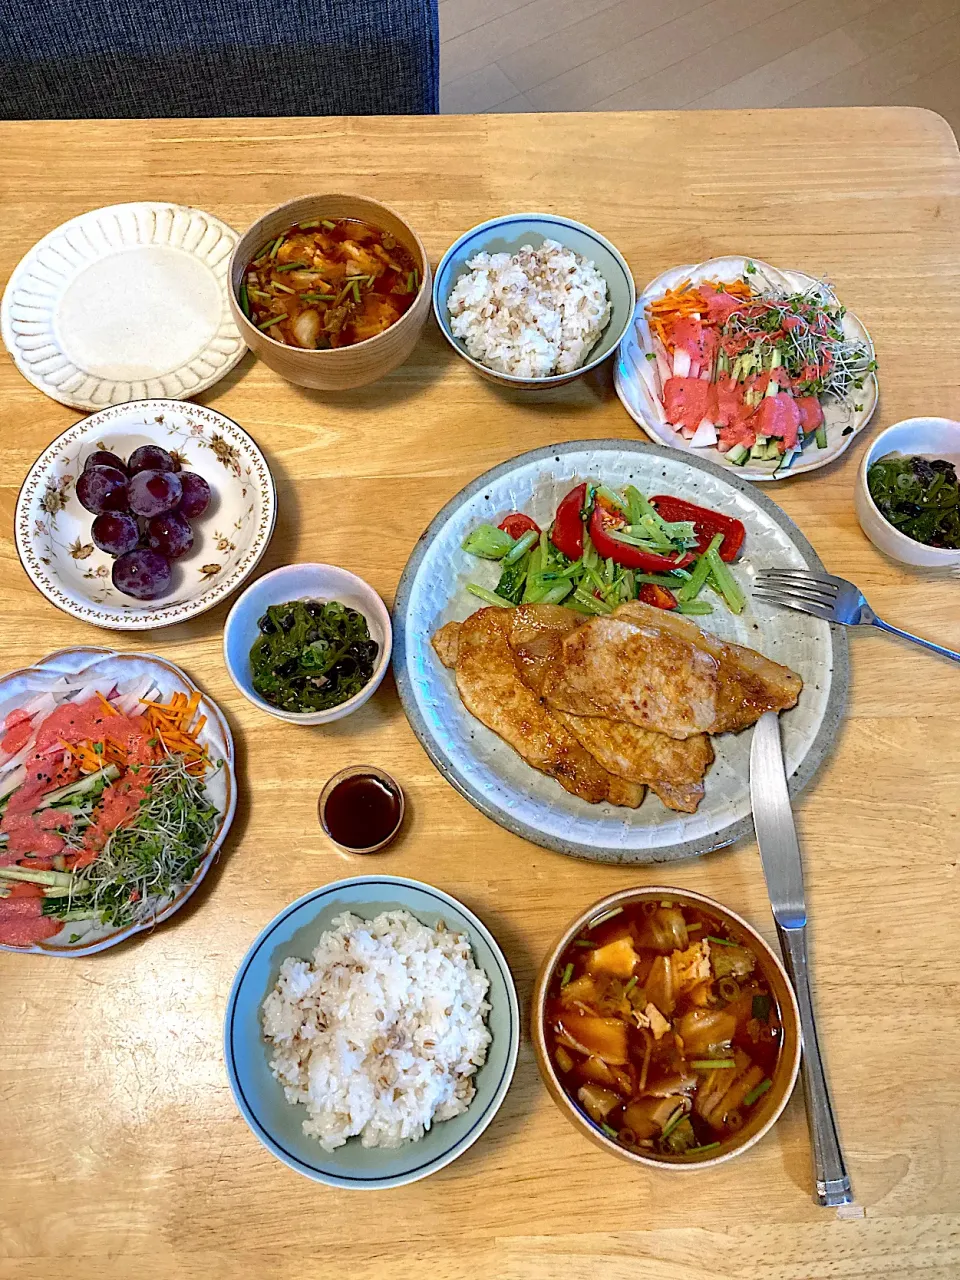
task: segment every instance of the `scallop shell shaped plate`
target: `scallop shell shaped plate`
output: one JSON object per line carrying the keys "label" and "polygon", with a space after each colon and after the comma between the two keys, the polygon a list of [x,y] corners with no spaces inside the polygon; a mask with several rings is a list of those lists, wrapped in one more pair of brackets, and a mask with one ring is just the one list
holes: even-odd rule
{"label": "scallop shell shaped plate", "polygon": [[419,541],[402,575],[394,611],[394,669],[405,712],[421,743],[447,780],[483,813],[507,829],[539,845],[582,858],[611,863],[646,863],[695,856],[753,833],[748,774],[752,730],[713,737],[716,759],[705,779],[706,793],[695,815],[669,811],[651,791],[637,810],[586,802],[567,793],[555,780],[538,772],[466,710],[458,696],[454,674],[441,665],[429,642],[437,629],[448,621],[465,619],[480,605],[465,589],[469,581],[494,589],[500,566],[468,555],[460,547],[468,532],[482,522],[498,523],[511,511],[524,511],[547,529],[562,496],[587,477],[619,489],[631,482],[647,495],[671,494],[740,519],[747,528],[743,551],[733,570],[748,599],[744,613],[735,617],[716,599],[713,614],[695,620],[723,640],[746,645],[800,673],[805,685],[797,706],[781,716],[787,772],[793,794],[807,784],[822,762],[838,731],[848,684],[847,641],[842,629],[810,616],[780,610],[752,599],[752,582],[758,568],[787,567],[822,572],[823,566],[803,534],[772,500],[717,465],[656,446],[611,439],[575,441],[532,451],[494,468],[467,486],[440,511]]}
{"label": "scallop shell shaped plate", "polygon": [[[667,423],[659,393],[659,380],[646,310],[650,302],[687,280],[696,284],[706,280],[733,280],[744,277],[793,293],[802,291],[819,282],[803,272],[778,269],[756,259],[739,256],[725,256],[694,265],[678,266],[664,273],[649,284],[638,299],[633,321],[618,350],[614,378],[617,394],[629,414],[656,443],[722,464],[741,478],[756,481],[781,480],[819,469],[845,453],[857,433],[867,426],[878,404],[879,392],[876,374],[868,374],[851,410],[829,398],[822,401],[828,446],[823,450],[811,444],[795,457],[789,467],[774,471],[771,464],[748,464],[734,469],[715,446],[693,448],[688,440]],[[872,339],[862,322],[849,311],[843,317],[844,336],[864,343],[874,355]]]}
{"label": "scallop shell shaped plate", "polygon": [[229,310],[227,267],[238,233],[212,214],[180,205],[138,202],[102,208],[69,220],[39,241],[15,268],[0,306],[0,334],[18,369],[38,389],[63,404],[91,411],[140,398],[188,398],[212,386],[240,361],[246,350]]}
{"label": "scallop shell shaped plate", "polygon": [[174,693],[202,693],[198,711],[207,718],[199,737],[214,765],[221,760],[223,765],[207,774],[206,792],[219,814],[216,829],[191,880],[172,895],[157,903],[155,916],[141,923],[119,928],[92,920],[67,922],[60,933],[43,942],[21,947],[0,943],[0,949],[79,958],[108,949],[139,932],[150,929],[172,916],[195,891],[215,860],[233,820],[237,795],[233,739],[228,725],[218,705],[201,692],[181,668],[155,655],[130,652],[119,653],[109,649],[90,646],[53,652],[31,668],[10,673],[0,678],[0,721],[13,709],[37,694],[62,690],[64,676],[76,685],[78,677],[106,693],[115,685],[151,676],[163,702],[168,702]]}

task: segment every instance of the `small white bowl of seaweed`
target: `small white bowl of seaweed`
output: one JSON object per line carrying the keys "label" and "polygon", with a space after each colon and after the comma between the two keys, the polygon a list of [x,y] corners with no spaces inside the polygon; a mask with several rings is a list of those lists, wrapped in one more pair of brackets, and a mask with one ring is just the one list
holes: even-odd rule
{"label": "small white bowl of seaweed", "polygon": [[259,578],[240,596],[229,613],[224,630],[224,658],[230,676],[241,693],[260,710],[286,722],[307,725],[326,724],[349,715],[369,700],[380,684],[391,661],[392,633],[389,611],[377,593],[363,579],[337,566],[315,563],[286,565]]}

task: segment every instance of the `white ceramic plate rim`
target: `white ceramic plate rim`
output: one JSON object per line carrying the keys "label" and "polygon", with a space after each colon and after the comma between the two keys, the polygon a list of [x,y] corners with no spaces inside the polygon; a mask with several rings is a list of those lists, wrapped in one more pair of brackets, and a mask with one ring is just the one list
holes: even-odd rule
{"label": "white ceramic plate rim", "polygon": [[[238,424],[217,410],[176,400],[143,400],[110,406],[72,425],[48,446],[28,471],[18,494],[14,523],[15,540],[21,564],[31,583],[56,607],[78,619],[109,630],[142,631],[177,624],[208,611],[234,592],[254,570],[267,549],[275,527],[277,506],[275,486],[268,462],[252,437]],[[87,438],[110,433],[103,429],[123,414],[170,412],[194,414],[240,443],[251,464],[251,480],[257,484],[262,509],[260,523],[246,557],[226,576],[190,600],[175,600],[155,610],[139,609],[134,603],[124,613],[75,599],[52,581],[33,546],[32,522],[36,515],[34,500],[61,452]],[[137,424],[142,433],[147,434],[149,424]]]}
{"label": "white ceramic plate rim", "polygon": [[[496,1116],[512,1083],[518,1059],[521,1037],[521,1016],[515,982],[508,962],[491,931],[474,913],[455,897],[432,885],[411,878],[388,875],[366,875],[334,881],[306,893],[282,910],[261,930],[243,958],[232,983],[224,1018],[224,1054],[230,1088],[239,1111],[251,1130],[264,1147],[289,1168],[319,1182],[342,1189],[372,1191],[407,1185],[432,1175],[453,1162],[477,1141]],[[416,1170],[377,1180],[345,1179],[308,1166],[278,1144],[260,1123],[245,1096],[235,1068],[232,1033],[237,998],[249,964],[277,925],[291,913],[321,896],[365,884],[373,886],[397,885],[437,898],[463,916],[489,947],[500,968],[507,994],[511,1031],[507,1057],[500,1081],[485,1111],[474,1126],[446,1151]]]}
{"label": "white ceramic plate rim", "polygon": [[[53,229],[32,246],[16,265],[0,302],[0,335],[15,365],[24,378],[49,397],[64,405],[93,412],[137,398],[136,389],[142,386],[147,394],[147,384],[161,378],[109,379],[78,369],[85,379],[82,387],[93,381],[99,388],[112,384],[117,394],[106,399],[95,394],[81,395],[62,390],[38,374],[26,359],[14,325],[15,296],[35,270],[41,252],[90,220],[105,215],[133,214],[137,211],[147,211],[155,216],[159,212],[202,219],[218,230],[232,250],[239,238],[238,233],[220,218],[194,207],[163,202],[135,201],[88,210]],[[223,318],[217,338],[223,328],[232,329],[236,347],[214,371],[177,393],[163,387],[162,394],[169,399],[186,399],[202,393],[229,373],[242,359],[247,349],[231,317],[227,300],[226,266],[230,256],[229,250],[223,257],[224,269],[217,278],[223,309]],[[209,347],[193,356],[194,361],[203,358]],[[119,251],[112,248],[101,256],[101,260]],[[175,370],[161,376],[166,378],[179,372]],[[203,260],[195,253],[189,252],[198,261]],[[211,274],[217,274],[211,265]]]}
{"label": "white ceramic plate rim", "polygon": [[[632,350],[646,351],[646,343],[640,334],[638,321],[645,320],[645,305],[685,278],[708,277],[722,263],[752,263],[762,272],[768,272],[796,288],[802,288],[821,281],[801,271],[777,268],[756,258],[727,255],[698,263],[670,268],[648,284],[637,300],[633,318],[617,351],[614,376],[615,389],[627,413],[656,443],[701,457],[712,462],[723,461],[715,446],[692,449],[689,441],[656,419],[652,413],[644,410],[642,393],[635,404],[629,389],[642,379],[632,358]],[[831,441],[826,451],[810,446],[789,467],[778,472],[748,465],[735,468],[727,462],[721,465],[741,478],[759,482],[781,481],[820,469],[838,459],[870,422],[879,402],[879,385],[875,374],[869,374],[862,389],[863,409],[854,415],[853,431]],[[875,358],[874,344],[868,330],[854,313],[846,311],[845,323],[867,342]]]}
{"label": "white ceramic plate rim", "polygon": [[[12,677],[51,670],[69,671],[78,675],[102,661],[112,658],[133,659],[163,667],[172,672],[192,691],[201,694],[200,710],[211,721],[215,720],[226,749],[223,757],[227,791],[227,805],[221,815],[220,824],[194,876],[174,898],[150,921],[125,927],[86,945],[62,943],[53,946],[53,941],[21,947],[0,943],[1,950],[71,959],[93,955],[117,945],[138,933],[150,930],[170,917],[191,897],[207,874],[229,832],[235,814],[237,799],[237,783],[234,760],[235,754],[232,733],[222,710],[179,666],[154,654],[85,647],[56,650],[31,667],[11,672],[2,677],[1,684]],[[201,730],[201,739],[208,735]]]}

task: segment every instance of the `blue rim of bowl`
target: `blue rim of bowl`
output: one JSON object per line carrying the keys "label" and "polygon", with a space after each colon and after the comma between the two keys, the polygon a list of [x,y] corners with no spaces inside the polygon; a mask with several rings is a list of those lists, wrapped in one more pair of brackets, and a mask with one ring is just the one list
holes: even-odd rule
{"label": "blue rim of bowl", "polygon": [[[437,744],[417,704],[406,646],[407,616],[414,582],[430,544],[461,505],[519,466],[573,452],[624,451],[678,461],[677,449],[617,438],[571,440],[522,453],[489,470],[461,489],[435,516],[417,542],[399,579],[393,611],[394,626],[393,671],[401,704],[416,737],[439,772],[475,808],[503,828],[539,846],[586,860],[623,865],[644,865],[698,856],[727,846],[753,834],[753,815],[749,812],[710,837],[697,838],[642,851],[654,855],[641,858],[622,858],[622,850],[565,840],[545,834],[489,800],[482,791],[460,775]],[[788,780],[789,794],[795,798],[812,781],[834,744],[845,709],[850,681],[848,639],[842,626],[829,623],[832,647],[831,690],[818,731],[800,766]],[[705,458],[682,458],[685,464],[724,480],[777,523],[786,532],[814,573],[826,570],[808,539],[780,506],[753,485]]]}
{"label": "blue rim of bowl", "polygon": [[[223,626],[222,652],[224,664],[234,686],[254,707],[284,722],[307,727],[315,727],[341,719],[357,710],[376,693],[392,662],[393,631],[391,610],[376,590],[360,576],[339,566],[317,561],[297,561],[279,566],[246,585],[231,606]],[[227,635],[239,608],[250,591],[271,578],[281,576],[292,569],[302,569],[307,567],[330,569],[343,574],[359,583],[381,601],[385,614],[386,641],[371,679],[352,698],[327,710],[339,713],[327,720],[313,720],[309,718],[326,712],[291,713],[272,706],[258,695],[249,680],[249,688],[245,688],[235,673],[228,654]]]}
{"label": "blue rim of bowl", "polygon": [[[452,348],[478,371],[507,383],[527,387],[532,384],[546,387],[562,384],[597,367],[616,352],[634,317],[637,297],[635,280],[626,259],[613,243],[594,229],[575,220],[558,215],[535,212],[526,212],[497,217],[478,224],[460,236],[444,253],[434,274],[432,292],[434,314],[441,332]],[[464,347],[452,334],[439,297],[440,281],[449,261],[461,247],[481,232],[494,227],[506,227],[513,223],[534,220],[550,223],[560,228],[574,228],[587,236],[611,253],[621,267],[630,289],[630,301],[626,320],[616,340],[604,354],[589,360],[582,366],[569,372],[541,378],[527,378],[494,370],[471,357]]]}
{"label": "blue rim of bowl", "polygon": [[[326,1185],[348,1189],[386,1189],[411,1183],[438,1171],[455,1160],[476,1142],[495,1117],[507,1094],[517,1065],[520,1043],[520,1011],[514,978],[505,957],[492,933],[473,912],[453,896],[423,882],[410,878],[385,875],[368,875],[339,880],[305,894],[283,910],[261,931],[243,959],[232,984],[227,1003],[224,1026],[224,1053],[229,1083],[236,1105],[254,1134],[267,1149],[290,1168]],[[498,965],[507,994],[508,1044],[507,1057],[490,1102],[463,1136],[447,1151],[404,1173],[379,1176],[332,1174],[305,1163],[272,1137],[247,1099],[235,1069],[233,1044],[237,1000],[240,988],[253,961],[278,927],[303,906],[358,885],[388,889],[398,885],[413,889],[435,899],[443,907],[453,907],[485,941]]]}

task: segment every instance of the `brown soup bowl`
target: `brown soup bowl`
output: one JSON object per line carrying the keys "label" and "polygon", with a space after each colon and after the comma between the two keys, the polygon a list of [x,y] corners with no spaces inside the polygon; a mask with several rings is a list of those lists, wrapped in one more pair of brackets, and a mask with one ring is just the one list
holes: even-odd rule
{"label": "brown soup bowl", "polygon": [[[273,370],[295,385],[329,391],[349,390],[374,382],[402,364],[412,352],[431,309],[432,276],[427,254],[416,232],[392,209],[374,200],[353,194],[306,195],[278,206],[255,221],[240,238],[231,257],[229,267],[229,301],[232,314],[246,345]],[[301,221],[325,219],[335,220],[354,217],[391,234],[411,254],[420,276],[419,290],[413,303],[394,325],[371,338],[352,345],[331,349],[309,350],[286,345],[260,330],[243,312],[238,296],[246,269],[266,243]]]}
{"label": "brown soup bowl", "polygon": [[[771,1129],[787,1105],[799,1072],[801,1046],[798,1010],[795,997],[781,961],[756,930],[741,917],[710,898],[695,892],[660,886],[624,890],[607,896],[586,909],[566,928],[548,952],[537,977],[532,1004],[531,1032],[539,1070],[550,1094],[567,1119],[595,1145],[635,1165],[661,1169],[698,1170],[716,1166],[748,1151]],[[743,1127],[724,1139],[714,1151],[697,1159],[628,1149],[609,1136],[584,1113],[565,1089],[549,1048],[546,1015],[547,992],[562,956],[579,932],[615,909],[649,901],[659,901],[694,908],[712,914],[724,925],[730,937],[751,950],[757,958],[761,974],[779,1006],[782,1025],[782,1043],[769,1090],[756,1103]]]}

